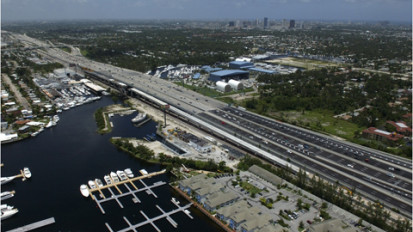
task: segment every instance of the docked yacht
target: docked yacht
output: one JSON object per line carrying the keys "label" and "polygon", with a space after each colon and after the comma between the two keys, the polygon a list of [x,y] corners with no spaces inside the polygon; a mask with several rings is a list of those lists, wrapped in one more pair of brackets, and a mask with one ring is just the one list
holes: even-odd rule
{"label": "docked yacht", "polygon": [[0,183],[3,184],[7,183],[11,181],[16,178],[16,176],[12,176],[10,177],[1,177],[0,179]]}
{"label": "docked yacht", "polygon": [[105,182],[109,185],[112,184],[111,177],[110,179],[109,175],[105,175],[104,178]]}
{"label": "docked yacht", "polygon": [[148,173],[145,169],[141,169],[140,172],[143,176],[148,175]]}
{"label": "docked yacht", "polygon": [[46,126],[45,127],[45,128],[49,128],[53,126],[53,122],[51,119]]}
{"label": "docked yacht", "polygon": [[179,205],[180,203],[181,202],[177,201],[173,196],[171,200],[175,205]]}
{"label": "docked yacht", "polygon": [[98,187],[103,187],[104,186],[102,181],[101,180],[96,178],[95,180],[95,184],[96,183]]}
{"label": "docked yacht", "polygon": [[125,174],[130,178],[133,178],[134,176],[134,175],[131,170],[132,169],[128,168],[124,170]]}
{"label": "docked yacht", "polygon": [[116,173],[115,172],[111,172],[110,175],[110,176],[112,179],[114,183],[118,183],[119,181],[119,179]]}
{"label": "docked yacht", "polygon": [[95,189],[96,187],[96,185],[94,181],[90,180],[89,179],[88,184],[91,189]]}
{"label": "docked yacht", "polygon": [[12,216],[18,212],[18,209],[12,209],[8,210],[4,210],[4,212],[2,209],[1,213],[0,218],[1,216],[1,220],[6,219]]}
{"label": "docked yacht", "polygon": [[127,180],[127,177],[125,173],[123,172],[125,171],[120,171],[119,169],[116,173],[119,177],[121,181]]}
{"label": "docked yacht", "polygon": [[83,184],[80,186],[80,190],[81,194],[85,197],[88,197],[90,193],[88,188],[87,185]]}
{"label": "docked yacht", "polygon": [[2,201],[10,198],[14,196],[14,191],[7,191],[3,192],[0,194],[1,200]]}
{"label": "docked yacht", "polygon": [[24,167],[23,172],[23,173],[25,177],[26,178],[30,178],[32,175],[28,167]]}
{"label": "docked yacht", "polygon": [[144,120],[146,117],[147,116],[145,112],[144,114],[138,113],[138,115],[131,120],[133,124],[134,123],[138,123]]}
{"label": "docked yacht", "polygon": [[0,211],[12,210],[14,207],[12,206],[10,206],[6,204],[1,204],[0,207]]}

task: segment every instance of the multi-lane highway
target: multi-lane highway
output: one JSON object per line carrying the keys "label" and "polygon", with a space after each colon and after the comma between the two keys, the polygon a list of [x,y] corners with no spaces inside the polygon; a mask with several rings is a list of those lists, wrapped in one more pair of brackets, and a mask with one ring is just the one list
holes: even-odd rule
{"label": "multi-lane highway", "polygon": [[372,199],[378,199],[388,205],[399,209],[407,215],[411,215],[412,205],[412,164],[409,160],[340,140],[321,134],[231,107],[227,107],[224,103],[204,96],[167,81],[150,76],[136,71],[119,68],[114,66],[89,60],[77,54],[73,55],[52,47],[50,45],[26,36],[13,34],[12,36],[21,41],[27,46],[43,46],[47,49],[37,51],[41,54],[65,64],[73,63],[92,70],[103,78],[111,79],[141,91],[173,106],[179,114],[186,115],[194,120],[202,121],[204,127],[216,128],[223,135],[230,137],[230,141],[243,147],[258,155],[280,165],[286,163],[287,157],[293,167],[300,167],[310,172],[316,172],[320,175],[332,181],[339,181],[350,188],[354,187],[360,192]]}

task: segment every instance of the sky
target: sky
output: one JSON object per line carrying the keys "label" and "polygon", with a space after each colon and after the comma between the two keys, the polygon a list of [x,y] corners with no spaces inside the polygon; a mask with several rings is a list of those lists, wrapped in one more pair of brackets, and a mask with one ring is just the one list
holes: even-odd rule
{"label": "sky", "polygon": [[218,19],[222,20],[251,19],[261,19],[265,17],[273,19],[320,20],[381,21],[412,22],[412,0],[1,0],[1,21],[40,20],[106,19],[169,19],[210,20]]}

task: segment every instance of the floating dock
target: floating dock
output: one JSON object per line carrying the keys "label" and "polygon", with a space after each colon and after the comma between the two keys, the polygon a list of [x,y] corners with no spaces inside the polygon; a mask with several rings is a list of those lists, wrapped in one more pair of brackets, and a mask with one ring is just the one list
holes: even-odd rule
{"label": "floating dock", "polygon": [[12,230],[6,231],[9,232],[23,232],[32,230],[55,223],[55,221],[54,217],[53,217],[40,221],[30,224],[23,226]]}
{"label": "floating dock", "polygon": [[[150,218],[141,210],[140,209],[140,213],[144,216],[146,220],[142,222],[138,223],[134,225],[130,223],[128,219],[124,216],[123,218],[128,225],[129,226],[125,228],[117,231],[118,232],[137,231],[137,228],[141,227],[145,225],[150,224],[159,232],[161,232],[161,230],[153,223],[156,221],[161,219],[166,218],[169,223],[174,227],[177,228],[178,224],[178,223],[171,218],[170,215],[180,212],[183,212],[192,219],[194,218],[189,214],[188,208],[193,204],[191,203],[190,203],[184,206],[179,206],[179,204],[175,203],[174,204],[179,208],[169,211],[170,212],[165,212],[160,206],[156,205],[158,209],[162,214],[158,216],[151,218]],[[110,232],[114,232],[113,230],[108,223],[104,223]]]}

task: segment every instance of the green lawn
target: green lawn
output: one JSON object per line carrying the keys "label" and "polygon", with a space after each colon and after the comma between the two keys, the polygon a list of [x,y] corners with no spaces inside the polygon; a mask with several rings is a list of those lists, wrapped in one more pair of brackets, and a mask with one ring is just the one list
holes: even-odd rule
{"label": "green lawn", "polygon": [[61,47],[62,50],[68,53],[71,53],[71,48],[69,47]]}
{"label": "green lawn", "polygon": [[[249,92],[253,91],[253,88],[248,88],[243,90],[227,92],[228,93],[223,93],[207,87],[200,87],[186,84],[182,84],[182,82],[173,82],[178,85],[183,86],[188,89],[192,90],[206,96],[214,98],[226,96],[239,93],[245,92]],[[222,99],[217,99],[220,100]]]}
{"label": "green lawn", "polygon": [[256,194],[262,191],[262,190],[258,188],[247,182],[242,181],[240,184],[241,187],[250,193],[255,194]]}
{"label": "green lawn", "polygon": [[313,111],[305,111],[304,114],[300,111],[289,111],[275,112],[270,115],[283,121],[303,127],[306,127],[316,131],[319,131],[338,136],[344,138],[348,140],[352,140],[356,131],[361,131],[365,129],[364,127],[360,127],[353,123],[340,119],[333,118],[333,112],[326,110],[317,110]]}

